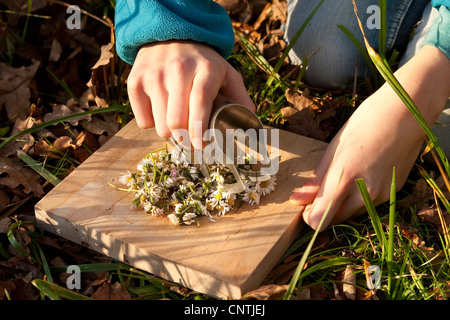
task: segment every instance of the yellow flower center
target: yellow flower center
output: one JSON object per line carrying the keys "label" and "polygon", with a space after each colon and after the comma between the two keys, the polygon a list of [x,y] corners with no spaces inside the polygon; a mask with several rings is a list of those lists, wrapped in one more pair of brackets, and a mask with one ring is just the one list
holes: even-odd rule
{"label": "yellow flower center", "polygon": [[262,188],[266,188],[269,187],[269,180],[267,180],[262,182],[261,181],[260,185]]}

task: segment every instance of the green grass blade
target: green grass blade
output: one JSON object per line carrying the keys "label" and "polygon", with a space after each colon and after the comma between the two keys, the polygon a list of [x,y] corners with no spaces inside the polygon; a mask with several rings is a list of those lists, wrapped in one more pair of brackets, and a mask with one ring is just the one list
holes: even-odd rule
{"label": "green grass blade", "polygon": [[13,233],[13,230],[23,225],[30,224],[35,224],[35,222],[33,221],[19,221],[12,224],[11,225],[8,230],[7,233],[8,240],[15,249],[26,257],[29,257],[32,261],[33,262],[37,262],[35,258],[28,253],[20,244],[15,237]]}
{"label": "green grass blade", "polygon": [[31,281],[34,286],[42,293],[52,300],[59,300],[63,299],[72,300],[93,300],[86,296],[62,287],[53,283],[51,283],[42,279],[35,279]]}
{"label": "green grass blade", "polygon": [[[98,263],[94,264],[86,264],[76,265],[80,268],[80,272],[88,272],[107,271],[116,271],[122,268],[127,265],[125,265],[120,263]],[[50,270],[56,272],[67,272],[67,268],[70,266],[50,266]]]}
{"label": "green grass blade", "polygon": [[369,55],[365,49],[364,47],[352,33],[343,25],[338,25],[338,28],[342,30],[344,33],[353,43],[355,45],[357,49],[362,55],[366,63],[369,68],[374,79],[377,79],[379,74],[378,73]]}
{"label": "green grass blade", "polygon": [[369,194],[365,183],[363,179],[357,179],[356,181],[358,188],[360,191],[370,218],[378,240],[382,250],[382,261],[384,256],[385,251],[385,246],[387,245],[385,235],[382,228],[382,225],[374,204]]}
{"label": "green grass blade", "polygon": [[53,279],[51,274],[47,260],[42,249],[39,244],[35,241],[33,241],[32,244],[34,245],[38,252],[41,260],[41,263],[43,267],[46,277],[47,281],[51,283],[53,283]]}
{"label": "green grass blade", "polygon": [[389,227],[388,248],[387,252],[388,274],[388,292],[391,293],[392,280],[393,268],[393,254],[394,232],[395,225],[396,205],[396,185],[395,166],[393,169],[390,197],[389,218]]}
{"label": "green grass blade", "polygon": [[19,132],[5,139],[0,145],[0,149],[2,148],[12,140],[27,134],[33,133],[43,129],[49,126],[53,125],[79,117],[82,117],[87,115],[98,114],[117,111],[124,111],[126,106],[120,105],[114,105],[106,108],[102,108],[83,112],[70,115],[56,119],[37,125]]}
{"label": "green grass blade", "polygon": [[[450,212],[450,202],[432,177],[426,171],[426,170],[419,166],[417,166],[421,175],[433,190],[435,194],[439,198],[446,209],[449,214]],[[442,213],[438,210],[440,220],[443,232],[443,234],[447,250],[450,250],[450,240],[449,227],[446,223]]]}
{"label": "green grass blade", "polygon": [[289,284],[288,290],[286,292],[283,299],[286,300],[290,300],[291,297],[298,282],[300,275],[305,267],[306,261],[311,251],[313,245],[317,237],[325,219],[331,207],[333,201],[330,201],[325,212],[324,212],[317,228],[308,244],[307,248],[303,254],[301,259]]}
{"label": "green grass blade", "polygon": [[20,150],[17,154],[19,158],[23,161],[31,168],[43,177],[49,182],[53,185],[55,186],[60,183],[60,179],[58,178],[49,171],[41,164],[37,161],[28,155],[24,152]]}
{"label": "green grass blade", "polygon": [[291,40],[287,47],[286,47],[274,68],[273,71],[272,75],[268,78],[266,87],[270,87],[276,76],[281,68],[283,63],[287,57],[290,51],[293,47],[303,32],[310,21],[321,6],[323,4],[324,0],[322,0],[314,9],[310,14],[303,24]]}
{"label": "green grass blade", "polygon": [[387,1],[385,0],[379,0],[380,16],[380,20],[379,39],[379,53],[382,57],[386,58],[387,50],[386,46],[387,32]]}

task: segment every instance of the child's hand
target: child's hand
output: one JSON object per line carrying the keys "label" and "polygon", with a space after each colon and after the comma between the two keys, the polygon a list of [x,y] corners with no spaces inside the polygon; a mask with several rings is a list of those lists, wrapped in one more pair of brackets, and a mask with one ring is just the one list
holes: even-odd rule
{"label": "child's hand", "polygon": [[[364,202],[355,182],[357,178],[363,178],[367,186],[370,195],[375,204],[383,203],[389,199],[393,167],[395,166],[397,190],[404,184],[424,142],[424,134],[416,121],[389,85],[387,83],[360,106],[330,144],[313,177],[300,189],[291,196],[291,202],[298,205],[307,205],[303,218],[312,228],[317,229],[320,221],[329,203],[333,200],[332,206],[321,230],[329,225],[342,222],[354,215],[365,212]],[[413,99],[430,127],[441,113],[450,94],[449,80],[450,72],[450,61],[446,55],[434,47],[424,46],[415,57],[396,73],[398,80]]]}
{"label": "child's hand", "polygon": [[[240,74],[212,48],[206,45],[189,41],[169,41],[150,44],[140,49],[128,79],[128,91],[130,102],[139,128],[149,128],[155,126],[159,136],[166,138],[170,137],[175,129],[188,129],[192,144],[196,148],[202,148],[202,138],[204,131],[208,129],[211,110],[214,101],[219,92],[231,100],[245,106],[254,111],[254,105],[248,95]],[[200,137],[198,131],[194,132],[194,125],[195,121],[201,121],[202,128]]]}

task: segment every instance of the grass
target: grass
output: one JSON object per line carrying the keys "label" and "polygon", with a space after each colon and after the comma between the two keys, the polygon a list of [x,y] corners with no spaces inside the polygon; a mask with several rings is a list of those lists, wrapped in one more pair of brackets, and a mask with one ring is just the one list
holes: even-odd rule
{"label": "grass", "polygon": [[[280,283],[289,285],[283,299],[295,298],[302,290],[326,292],[319,297],[325,299],[345,298],[342,285],[349,284],[355,287],[357,299],[414,300],[448,299],[450,288],[450,237],[448,227],[444,221],[445,210],[450,211],[450,203],[427,170],[418,165],[412,172],[408,184],[399,192],[395,192],[395,167],[392,176],[390,201],[375,207],[368,194],[364,179],[355,181],[363,197],[368,214],[339,225],[331,226],[321,233],[305,228],[287,251],[277,266],[281,270],[267,279],[265,284]],[[242,74],[250,95],[258,107],[257,113],[265,123],[277,126],[282,119],[280,110],[286,103],[285,91],[290,88],[302,89],[302,77],[305,67],[294,77],[289,73],[283,74],[283,61],[292,46],[288,46],[274,66],[270,64],[254,45],[237,32],[240,47],[229,60]],[[0,239],[0,258],[6,260],[12,257],[6,248],[11,245],[23,255],[39,265],[44,271],[45,279],[34,279],[31,284],[40,291],[42,299],[67,299],[71,300],[92,299],[88,296],[68,289],[57,277],[68,270],[66,266],[52,267],[46,259],[46,247],[39,244],[38,240],[42,233],[32,228],[33,221],[13,222],[7,233],[7,239]],[[209,297],[193,292],[184,293],[179,285],[162,280],[118,261],[108,259],[108,263],[78,265],[83,273],[108,271],[108,281],[118,281],[134,300],[156,299],[191,300],[209,299]],[[410,195],[419,178],[424,178],[433,190],[443,232],[439,232],[432,224],[421,222],[417,215],[417,207],[401,204],[401,200]],[[44,123],[5,138],[0,147],[27,134],[36,132],[51,125],[63,122],[82,115],[109,112],[122,113],[123,125],[128,121],[129,106],[123,96],[124,83],[118,83],[115,99],[111,99],[109,108],[93,110]],[[379,76],[378,72],[394,87],[421,124],[420,114],[396,82],[390,71],[392,60],[386,61],[386,53],[383,45],[379,55],[366,45],[365,58],[372,68],[373,79]],[[58,184],[62,173],[68,173],[75,164],[64,155],[55,163],[42,158],[37,160],[21,154],[22,160],[42,175],[44,180],[54,185]],[[439,144],[428,127],[424,126],[430,145],[434,147],[443,165],[442,175],[448,174],[448,161],[439,149]],[[380,288],[376,290],[368,289],[367,279],[371,277],[368,266],[378,266],[381,275]],[[14,235],[18,228],[25,229],[31,240],[25,249]],[[343,276],[349,266],[356,275],[355,282],[350,283]],[[25,39],[30,15],[29,11],[21,36]],[[13,51],[2,58],[9,63],[14,60]],[[65,82],[57,81],[73,97],[72,92]],[[385,32],[380,32],[380,43],[384,43]],[[380,1],[380,9],[385,8],[385,1]],[[360,52],[364,49],[363,44],[358,44]],[[301,28],[295,39],[301,38]],[[348,31],[341,27],[346,34],[351,37]],[[8,299],[10,294],[5,290],[5,294]],[[320,8],[321,3],[310,15]],[[123,69],[115,68],[118,73]]]}

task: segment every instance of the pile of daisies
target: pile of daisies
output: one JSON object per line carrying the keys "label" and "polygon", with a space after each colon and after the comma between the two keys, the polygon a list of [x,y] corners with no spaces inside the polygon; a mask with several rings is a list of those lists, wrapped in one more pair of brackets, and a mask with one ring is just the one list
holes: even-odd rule
{"label": "pile of daisies", "polygon": [[[176,225],[189,225],[193,223],[199,224],[198,217],[207,216],[213,221],[214,216],[219,216],[227,213],[239,199],[252,205],[259,204],[261,197],[270,193],[275,189],[277,177],[273,176],[268,180],[261,182],[253,182],[243,176],[243,180],[246,185],[246,190],[240,193],[230,193],[226,188],[226,184],[234,183],[234,177],[227,167],[215,164],[207,166],[211,176],[207,180],[202,174],[198,167],[190,163],[184,154],[174,147],[169,151],[167,146],[152,152],[138,163],[136,172],[132,173],[129,171],[121,176],[119,180],[126,188],[119,188],[122,190],[135,193],[135,198],[130,208],[143,207],[146,213],[156,216],[166,215],[171,222]],[[250,156],[246,155],[246,164],[238,165],[248,170],[250,166]]]}

